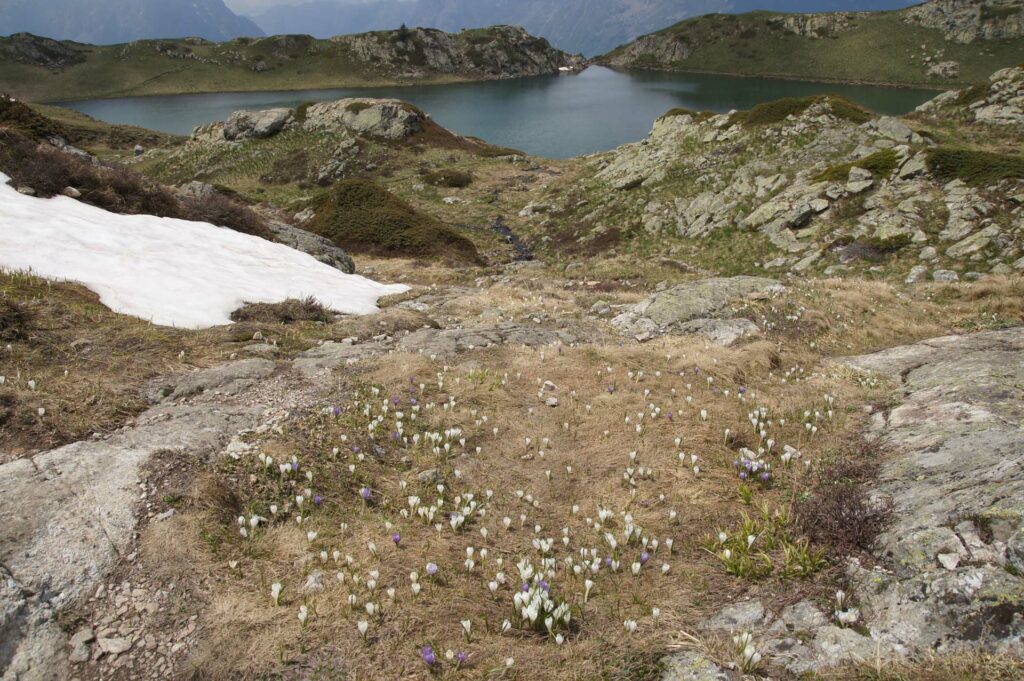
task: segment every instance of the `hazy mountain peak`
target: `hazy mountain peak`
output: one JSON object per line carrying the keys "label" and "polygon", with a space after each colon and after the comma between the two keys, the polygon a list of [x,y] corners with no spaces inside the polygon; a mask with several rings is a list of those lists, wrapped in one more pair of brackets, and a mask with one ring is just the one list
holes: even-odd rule
{"label": "hazy mountain peak", "polygon": [[220,0],[45,0],[0,0],[0,25],[4,33],[28,32],[53,38],[103,44],[126,42],[138,39],[196,36],[212,40],[224,40],[244,35],[260,37],[264,33],[255,23],[234,13]]}

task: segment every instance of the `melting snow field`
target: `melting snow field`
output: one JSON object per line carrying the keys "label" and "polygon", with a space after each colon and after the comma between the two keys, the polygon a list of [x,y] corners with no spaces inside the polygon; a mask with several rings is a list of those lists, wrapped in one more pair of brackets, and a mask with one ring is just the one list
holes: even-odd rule
{"label": "melting snow field", "polygon": [[0,172],[0,268],[27,271],[51,279],[79,282],[97,293],[104,304],[116,312],[133,315],[159,324],[187,328],[201,328],[230,323],[229,314],[247,302],[274,302],[311,296],[335,311],[352,315],[377,312],[376,302],[379,297],[408,290],[404,285],[384,285],[360,276],[345,274],[295,249],[206,223],[141,215],[119,215],[64,196],[42,199],[22,195],[6,183],[9,178]]}

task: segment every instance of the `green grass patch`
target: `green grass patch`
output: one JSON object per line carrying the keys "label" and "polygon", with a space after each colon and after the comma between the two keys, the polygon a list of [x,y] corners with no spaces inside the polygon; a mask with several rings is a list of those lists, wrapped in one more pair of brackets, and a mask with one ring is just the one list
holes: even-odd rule
{"label": "green grass patch", "polygon": [[814,182],[846,182],[851,169],[855,167],[870,171],[875,177],[884,178],[891,176],[899,164],[899,155],[894,150],[888,149],[871,154],[856,161],[836,165],[831,167],[815,178]]}
{"label": "green grass patch", "polygon": [[480,263],[481,259],[472,241],[461,235],[438,220],[418,210],[373,181],[360,179],[351,179],[338,182],[315,203],[316,216],[308,225],[309,229],[331,239],[340,246],[355,251],[384,255],[423,258],[435,258],[464,263]]}
{"label": "green grass patch", "polygon": [[677,107],[672,109],[671,109],[661,116],[660,119],[665,119],[680,116],[689,116],[699,122],[707,121],[715,115],[711,112],[703,111],[695,111],[681,107]]}
{"label": "green grass patch", "polygon": [[1024,178],[1024,156],[948,147],[938,147],[928,150],[927,155],[928,167],[935,176],[945,181],[959,179],[968,184],[977,187],[994,185],[1004,180]]}
{"label": "green grass patch", "polygon": [[738,124],[748,127],[769,125],[785,121],[788,117],[801,115],[815,104],[828,103],[834,116],[860,125],[872,119],[872,114],[862,107],[838,95],[820,95],[800,98],[785,98],[760,104],[747,111],[736,112],[730,119],[730,124]]}

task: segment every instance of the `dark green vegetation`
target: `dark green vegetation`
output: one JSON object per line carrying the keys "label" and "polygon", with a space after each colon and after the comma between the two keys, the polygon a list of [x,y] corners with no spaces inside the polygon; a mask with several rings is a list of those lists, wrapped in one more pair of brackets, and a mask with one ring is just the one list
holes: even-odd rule
{"label": "dark green vegetation", "polygon": [[430,184],[435,186],[451,188],[464,188],[469,186],[473,182],[473,177],[471,173],[454,169],[441,169],[443,170],[432,171],[425,174],[424,179]]}
{"label": "dark green vegetation", "polygon": [[853,162],[840,164],[831,167],[816,178],[814,181],[845,182],[851,169],[855,167],[870,171],[876,178],[887,178],[895,171],[899,164],[899,155],[893,150],[889,149],[877,152]]}
{"label": "dark green vegetation", "polygon": [[944,180],[960,179],[971,186],[990,186],[1004,180],[1024,178],[1024,156],[984,151],[945,147],[938,147],[929,150],[927,156],[929,169],[938,177]]}
{"label": "dark green vegetation", "polygon": [[[656,69],[813,79],[826,81],[918,85],[940,87],[969,84],[987,78],[993,71],[1024,62],[1024,40],[976,40],[966,45],[945,39],[944,32],[904,20],[905,11],[860,13],[846,19],[827,21],[801,35],[786,27],[787,15],[770,12],[755,12],[739,15],[714,14],[691,18],[599,57],[597,62],[623,68]],[[929,74],[930,67],[938,61],[957,61],[961,67],[959,76],[949,79]],[[981,21],[998,21],[1001,8],[986,5]]]}
{"label": "dark green vegetation", "polygon": [[872,116],[867,110],[842,97],[835,95],[821,95],[799,98],[784,98],[760,104],[747,111],[736,112],[730,119],[730,124],[739,124],[749,127],[779,123],[791,116],[799,116],[816,104],[828,104],[832,114],[838,118],[860,124],[871,120]]}
{"label": "dark green vegetation", "polygon": [[440,257],[453,262],[480,263],[480,258],[472,241],[458,234],[454,230],[395,196],[374,181],[359,179],[351,179],[338,182],[315,203],[316,217],[306,225],[309,229],[329,238],[341,247],[354,251],[382,255],[416,257]]}
{"label": "dark green vegetation", "polygon": [[[286,35],[255,39],[240,38],[219,44],[195,38],[138,41],[120,45],[99,46],[54,41],[25,34],[0,38],[0,83],[11,93],[31,102],[161,94],[311,89],[407,83],[412,73],[416,82],[448,82],[550,72],[569,62],[570,56],[514,27],[498,26],[451,34],[431,29],[410,29],[402,40],[398,31],[381,31],[322,40],[302,35]],[[443,52],[441,62],[430,61]],[[436,69],[434,63],[448,64]]]}
{"label": "dark green vegetation", "polygon": [[707,120],[715,115],[711,112],[703,111],[695,111],[682,107],[678,107],[671,109],[661,116],[662,119],[678,116],[690,116],[697,121],[702,121]]}

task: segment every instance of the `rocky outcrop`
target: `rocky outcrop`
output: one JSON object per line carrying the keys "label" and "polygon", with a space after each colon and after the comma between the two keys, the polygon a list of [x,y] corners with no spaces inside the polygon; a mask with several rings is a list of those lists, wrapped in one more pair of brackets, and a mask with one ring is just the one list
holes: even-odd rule
{"label": "rocky outcrop", "polygon": [[85,54],[71,44],[33,35],[29,33],[16,33],[6,38],[0,38],[0,59],[12,61],[21,64],[39,66],[52,70],[59,70],[85,61]]}
{"label": "rocky outcrop", "polygon": [[[871,493],[874,499],[893,503],[892,521],[873,548],[879,565],[869,569],[853,558],[847,564],[847,578],[852,586],[844,612],[855,613],[853,628],[813,601],[801,601],[773,613],[759,599],[732,604],[702,624],[706,632],[752,632],[768,663],[797,677],[845,663],[970,650],[1024,654],[1024,574],[1020,569],[1024,555],[1024,375],[1024,328],[946,337],[838,361],[837,366],[882,375],[898,383],[900,404],[889,411],[876,413],[867,437],[878,442],[887,454]],[[665,679],[717,678],[718,668],[690,656],[672,656]],[[682,672],[694,665],[707,676],[687,676]]]}
{"label": "rocky outcrop", "polygon": [[947,39],[956,42],[966,44],[979,40],[995,40],[1016,39],[1024,36],[1024,3],[1019,0],[987,0],[980,2],[973,0],[932,0],[905,10],[904,16],[907,22],[943,31]]}
{"label": "rocky outcrop", "polygon": [[731,302],[751,297],[769,297],[784,290],[779,282],[771,279],[748,276],[699,280],[666,289],[635,305],[627,307],[610,322],[614,327],[640,341],[645,341],[667,333],[704,335],[717,344],[730,345],[743,337],[760,333],[757,325],[746,319],[736,319],[725,313]]}
{"label": "rocky outcrop", "polygon": [[851,28],[854,24],[857,14],[849,12],[836,12],[834,13],[804,14],[789,14],[782,16],[768,18],[768,24],[793,34],[814,39],[833,37]]}
{"label": "rocky outcrop", "polygon": [[337,131],[346,130],[358,135],[394,140],[403,139],[422,130],[426,119],[425,114],[414,106],[399,100],[387,99],[349,98],[335,101],[313,104],[307,108],[302,126],[305,130],[322,131]]}
{"label": "rocky outcrop", "polygon": [[487,78],[511,78],[556,73],[562,68],[577,69],[585,63],[582,56],[568,54],[552,47],[545,39],[532,36],[521,27],[509,26],[493,26],[488,28],[449,33],[434,29],[418,28],[392,32],[376,32],[331,38],[331,42],[346,49],[357,61],[409,78],[423,77],[432,73],[441,74],[474,75]]}
{"label": "rocky outcrop", "polygon": [[292,110],[284,108],[278,108],[262,111],[242,111],[234,112],[223,125],[223,138],[230,141],[238,141],[248,139],[261,139],[270,137],[279,132],[292,120]]}
{"label": "rocky outcrop", "polygon": [[352,258],[344,251],[327,238],[285,223],[270,221],[267,226],[274,235],[276,241],[313,256],[317,260],[349,274],[355,274],[355,264]]}
{"label": "rocky outcrop", "polygon": [[952,91],[944,93],[918,107],[917,112],[939,116],[946,116],[979,123],[1002,126],[1024,124],[1024,68],[1010,67],[994,73],[987,82],[965,91]]}

